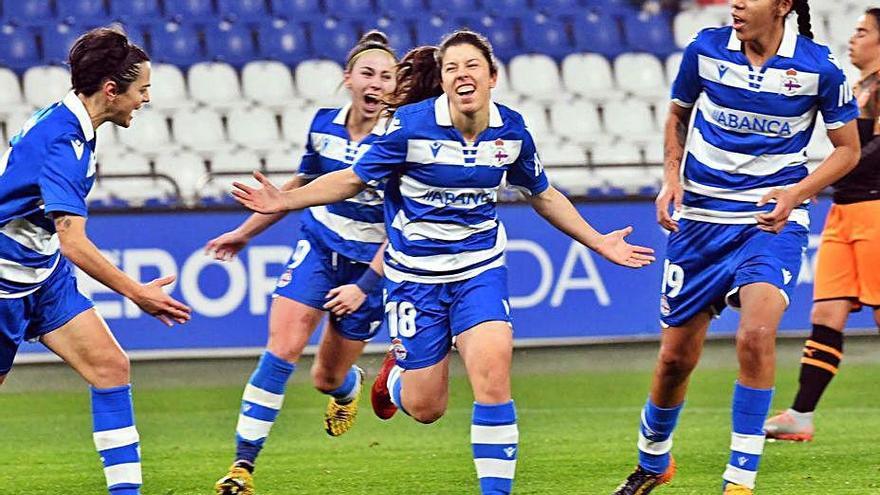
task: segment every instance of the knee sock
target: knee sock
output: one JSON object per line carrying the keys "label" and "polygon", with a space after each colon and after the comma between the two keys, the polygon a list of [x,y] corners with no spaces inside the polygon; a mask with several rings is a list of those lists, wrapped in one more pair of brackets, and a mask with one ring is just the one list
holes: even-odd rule
{"label": "knee sock", "polygon": [[649,397],[642,411],[638,442],[639,456],[639,464],[644,470],[657,474],[665,473],[670,463],[670,451],[672,447],[672,435],[684,403],[670,408],[662,408],[654,405]]}
{"label": "knee sock", "polygon": [[489,405],[474,403],[471,430],[472,449],[482,495],[506,495],[511,493],[518,451],[518,429],[514,401],[501,404]]}
{"label": "knee sock", "polygon": [[282,406],[287,382],[295,369],[295,364],[291,364],[265,350],[244,391],[241,409],[236,429],[236,460],[249,462],[251,469],[259,453]]}
{"label": "knee sock", "polygon": [[723,476],[724,481],[742,485],[753,489],[765,441],[763,425],[769,411],[772,399],[773,389],[757,389],[748,387],[737,382],[734,389],[732,412],[732,428],[731,453],[729,462]]}
{"label": "knee sock", "polygon": [[139,495],[142,482],[139,442],[139,435],[135,426],[131,389],[131,384],[117,387],[103,389],[91,388],[91,397],[93,424],[93,439],[102,461],[109,493],[113,495]]}
{"label": "knee sock", "polygon": [[806,413],[814,411],[823,393],[837,372],[843,356],[843,333],[826,326],[814,324],[810,338],[806,341],[801,362],[800,376],[799,380],[800,386],[792,407],[795,412]]}

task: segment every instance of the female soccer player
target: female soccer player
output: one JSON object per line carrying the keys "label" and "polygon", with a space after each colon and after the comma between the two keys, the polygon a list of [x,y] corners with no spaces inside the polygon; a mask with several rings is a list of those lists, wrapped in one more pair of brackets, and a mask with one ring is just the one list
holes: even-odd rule
{"label": "female soccer player", "polygon": [[783,440],[808,441],[814,436],[813,413],[823,392],[837,371],[843,354],[843,332],[849,313],[867,306],[873,309],[875,321],[880,328],[880,231],[876,227],[880,215],[880,97],[880,8],[871,8],[860,17],[849,44],[849,59],[862,73],[854,91],[860,108],[860,115],[857,122],[862,149],[860,161],[855,170],[834,184],[833,202],[822,235],[814,284],[814,304],[811,317],[812,333],[805,346],[800,371],[800,386],[791,408],[765,422],[765,431],[769,437]]}
{"label": "female soccer player", "polygon": [[147,54],[116,30],[101,28],[84,33],[72,46],[69,55],[73,89],[62,100],[34,114],[10,143],[11,147],[0,160],[0,294],[0,384],[10,369],[22,339],[37,339],[72,366],[90,385],[94,428],[93,439],[102,460],[108,489],[113,495],[139,495],[142,482],[138,431],[135,426],[131,393],[129,361],[91,301],[78,292],[71,262],[96,280],[118,292],[167,325],[187,322],[191,309],[161,291],[175,280],[172,275],[141,285],[105,259],[86,234],[85,226],[88,213],[85,199],[94,182],[96,129],[105,122],[129,128],[133,112],[149,101],[150,63]]}
{"label": "female soccer player", "polygon": [[[689,377],[698,360],[711,318],[729,304],[741,312],[737,338],[737,354],[740,368],[733,394],[731,458],[723,475],[724,494],[752,494],[764,442],[763,423],[770,405],[774,383],[776,331],[797,280],[803,251],[807,248],[808,199],[849,171],[855,165],[860,148],[854,120],[858,113],[843,72],[827,48],[812,41],[807,0],[731,0],[733,26],[703,30],[686,49],[672,92],[671,111],[666,123],[665,179],[656,203],[659,224],[671,231],[662,285],[661,306],[662,340],[650,395],[642,413],[638,467],[614,493],[620,495],[645,494],[671,478],[675,468],[670,456],[671,436],[685,397]],[[809,176],[805,152],[818,110],[822,113],[835,151]],[[785,25],[791,10],[797,12],[800,35]],[[696,113],[684,153],[689,119],[696,104]],[[670,202],[675,206],[676,216],[669,215]]]}
{"label": "female soccer player", "polygon": [[[244,391],[236,433],[236,459],[228,474],[216,483],[217,494],[253,494],[252,475],[255,461],[281,408],[286,385],[305,346],[327,310],[334,313],[327,323],[312,370],[313,383],[318,390],[331,396],[324,419],[327,433],[336,437],[351,429],[355,419],[364,373],[354,363],[361,354],[366,342],[376,334],[382,319],[381,264],[377,257],[375,269],[368,266],[385,240],[381,189],[370,187],[351,199],[343,198],[326,206],[317,206],[303,213],[301,235],[285,271],[279,278],[270,311],[268,345]],[[340,108],[320,109],[313,119],[298,175],[284,186],[285,190],[294,189],[323,174],[348,167],[369,149],[377,134],[371,133],[379,121],[383,98],[394,89],[396,57],[383,33],[372,31],[363,36],[349,54],[344,74],[344,86],[351,92],[351,102]],[[254,214],[239,227],[208,242],[206,249],[220,260],[230,259],[252,238],[282,218],[283,214],[266,215]]]}
{"label": "female soccer player", "polygon": [[391,361],[376,381],[381,397],[391,390],[390,404],[378,404],[377,412],[388,418],[396,407],[425,424],[442,417],[447,404],[449,352],[454,342],[463,358],[475,398],[471,436],[478,477],[483,494],[510,494],[517,455],[518,431],[510,387],[512,332],[504,261],[505,229],[498,219],[495,204],[502,178],[529,193],[534,209],[563,232],[616,263],[631,267],[641,267],[653,261],[652,250],[625,243],[630,227],[603,236],[590,227],[562,194],[549,185],[531,136],[518,113],[489,99],[498,74],[487,38],[470,31],[458,31],[445,38],[439,47],[420,47],[409,54],[399,66],[397,90],[391,101],[396,110],[383,136],[350,168],[329,174],[296,191],[279,191],[260,173],[254,175],[264,186],[258,190],[237,182],[233,193],[243,205],[265,214],[340,201],[386,179],[385,223],[390,240],[385,255],[386,298],[385,313],[397,366]]}

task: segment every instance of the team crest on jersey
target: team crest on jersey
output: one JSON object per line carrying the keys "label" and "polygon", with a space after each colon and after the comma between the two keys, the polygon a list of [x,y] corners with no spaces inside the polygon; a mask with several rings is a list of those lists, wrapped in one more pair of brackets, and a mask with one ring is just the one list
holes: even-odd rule
{"label": "team crest on jersey", "polygon": [[509,157],[509,155],[505,147],[505,143],[501,138],[495,140],[493,144],[492,155],[492,164],[495,166],[500,166],[504,165]]}
{"label": "team crest on jersey", "polygon": [[802,86],[797,78],[798,73],[794,68],[789,68],[782,77],[781,90],[782,94],[789,96],[794,96]]}
{"label": "team crest on jersey", "polygon": [[392,351],[396,359],[402,361],[406,359],[408,352],[402,342],[399,338],[394,338],[392,341]]}

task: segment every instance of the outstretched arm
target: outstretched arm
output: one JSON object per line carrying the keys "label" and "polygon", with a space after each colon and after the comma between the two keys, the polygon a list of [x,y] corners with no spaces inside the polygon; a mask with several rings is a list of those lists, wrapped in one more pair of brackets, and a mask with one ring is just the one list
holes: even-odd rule
{"label": "outstretched arm", "polygon": [[350,167],[324,175],[300,188],[288,191],[281,191],[261,173],[255,170],[254,177],[263,187],[254,188],[239,182],[234,182],[232,193],[236,200],[247,208],[260,213],[268,214],[334,203],[353,197],[368,186]]}
{"label": "outstretched arm", "polygon": [[551,186],[541,193],[531,197],[530,201],[534,210],[555,227],[573,239],[595,251],[610,261],[627,267],[638,268],[649,264],[654,260],[653,249],[645,247],[630,245],[624,239],[632,230],[632,226],[603,235],[596,231],[577,211],[570,201],[561,193]]}

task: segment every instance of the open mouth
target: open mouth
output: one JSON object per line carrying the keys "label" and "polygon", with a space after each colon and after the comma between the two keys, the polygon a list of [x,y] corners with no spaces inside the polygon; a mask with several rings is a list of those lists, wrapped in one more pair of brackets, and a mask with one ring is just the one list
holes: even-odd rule
{"label": "open mouth", "polygon": [[741,30],[744,26],[745,22],[741,17],[734,15],[732,17],[732,25],[733,29],[737,30]]}
{"label": "open mouth", "polygon": [[472,84],[463,84],[456,89],[456,94],[460,96],[470,96],[474,94],[476,87]]}
{"label": "open mouth", "polygon": [[367,110],[376,110],[382,103],[380,95],[371,93],[364,95],[364,105]]}

